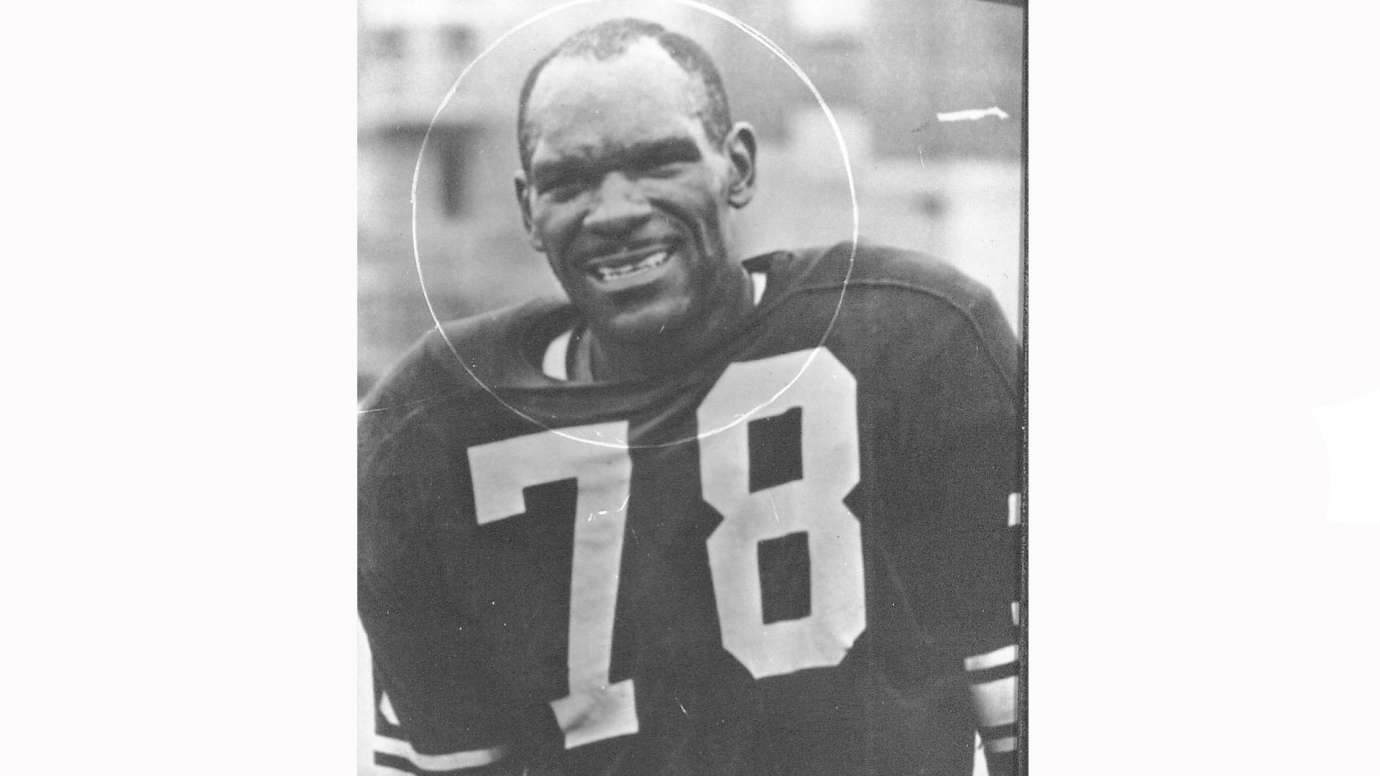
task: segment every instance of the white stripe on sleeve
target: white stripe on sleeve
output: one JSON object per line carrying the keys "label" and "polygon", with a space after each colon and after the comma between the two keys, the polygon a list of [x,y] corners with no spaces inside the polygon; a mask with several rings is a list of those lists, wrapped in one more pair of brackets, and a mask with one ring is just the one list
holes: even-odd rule
{"label": "white stripe on sleeve", "polygon": [[979,725],[983,727],[992,727],[1016,722],[1016,706],[1017,678],[1013,676],[984,683],[971,685],[970,689],[973,697]]}
{"label": "white stripe on sleeve", "polygon": [[988,669],[1015,662],[1018,657],[1018,645],[1011,644],[987,653],[971,656],[964,659],[965,670],[976,671]]}
{"label": "white stripe on sleeve", "polygon": [[992,752],[1001,753],[1014,751],[1016,747],[1016,736],[1008,736],[984,742],[984,746]]}
{"label": "white stripe on sleeve", "polygon": [[439,755],[418,754],[409,742],[385,736],[374,735],[374,747],[376,752],[405,758],[421,770],[442,772],[464,768],[472,768],[490,764],[502,758],[505,752],[502,747],[458,752]]}

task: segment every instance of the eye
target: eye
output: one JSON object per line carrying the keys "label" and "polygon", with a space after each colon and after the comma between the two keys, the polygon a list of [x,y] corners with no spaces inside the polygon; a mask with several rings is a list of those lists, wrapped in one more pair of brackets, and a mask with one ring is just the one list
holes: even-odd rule
{"label": "eye", "polygon": [[674,161],[668,161],[650,165],[642,171],[643,175],[656,178],[666,178],[675,176],[681,171],[684,165],[680,162]]}
{"label": "eye", "polygon": [[559,202],[564,202],[574,199],[587,189],[586,181],[571,178],[558,180],[543,186],[541,196]]}

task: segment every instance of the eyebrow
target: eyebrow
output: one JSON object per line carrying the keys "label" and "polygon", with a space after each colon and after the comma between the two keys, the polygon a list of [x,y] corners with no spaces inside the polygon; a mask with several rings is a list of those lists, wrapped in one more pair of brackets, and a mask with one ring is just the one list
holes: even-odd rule
{"label": "eyebrow", "polygon": [[572,177],[600,176],[608,171],[618,169],[644,169],[668,163],[698,161],[702,156],[698,145],[689,137],[673,137],[641,142],[604,151],[583,150],[579,153],[535,164],[533,168],[533,179],[538,188]]}

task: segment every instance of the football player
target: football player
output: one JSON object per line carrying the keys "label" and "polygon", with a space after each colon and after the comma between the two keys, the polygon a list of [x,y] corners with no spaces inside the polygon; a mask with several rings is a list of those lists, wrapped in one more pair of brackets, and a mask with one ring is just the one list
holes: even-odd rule
{"label": "football player", "polygon": [[1017,651],[1011,612],[1018,574],[1007,504],[1019,489],[1021,440],[1014,337],[988,290],[945,265],[916,253],[849,243],[744,257],[736,249],[734,212],[751,204],[757,184],[753,129],[732,120],[719,73],[697,43],[649,22],[615,19],[578,32],[534,66],[521,93],[516,198],[533,248],[544,254],[567,296],[447,324],[423,339],[366,399],[361,421],[359,606],[375,663],[378,771],[392,774],[972,774],[975,730],[992,774],[1013,773]]}

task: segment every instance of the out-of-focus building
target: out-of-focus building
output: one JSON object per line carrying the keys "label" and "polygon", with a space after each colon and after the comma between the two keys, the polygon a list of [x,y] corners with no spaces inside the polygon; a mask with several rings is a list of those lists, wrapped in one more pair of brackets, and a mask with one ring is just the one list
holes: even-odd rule
{"label": "out-of-focus building", "polygon": [[[853,224],[843,163],[831,126],[809,91],[780,59],[732,25],[691,7],[662,0],[609,0],[558,13],[515,32],[469,70],[443,111],[437,113],[457,77],[507,31],[557,4],[552,0],[361,0],[359,19],[359,370],[366,385],[432,324],[414,264],[411,191],[414,169],[418,170],[416,239],[422,278],[433,306],[442,320],[478,312],[545,293],[559,294],[542,257],[528,247],[515,204],[511,176],[518,166],[514,123],[519,85],[533,62],[576,25],[612,16],[643,15],[693,36],[710,50],[723,71],[736,117],[751,121],[759,129],[759,196],[745,212],[742,233],[751,251],[848,239]],[[761,31],[797,61],[830,107],[848,144],[863,237],[941,255],[992,286],[1013,324],[1018,323],[1022,88],[1022,9],[980,0],[864,0],[793,0],[771,3],[725,0],[714,5]],[[999,109],[980,118],[942,119],[990,108]]]}

